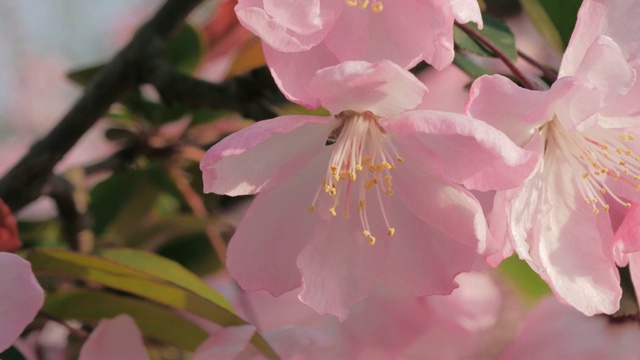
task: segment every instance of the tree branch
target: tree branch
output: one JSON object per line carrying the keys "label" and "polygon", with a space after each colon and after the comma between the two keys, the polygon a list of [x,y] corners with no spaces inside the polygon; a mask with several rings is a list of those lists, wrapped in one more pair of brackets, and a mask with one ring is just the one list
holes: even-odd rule
{"label": "tree branch", "polygon": [[138,66],[147,53],[149,45],[159,42],[165,42],[181,28],[186,17],[202,0],[168,0],[161,9],[139,30],[131,41],[106,67],[95,76],[85,89],[82,96],[49,134],[32,146],[29,151],[0,181],[0,196],[14,212],[39,197],[55,166],[80,138],[108,109],[117,100],[138,83]]}

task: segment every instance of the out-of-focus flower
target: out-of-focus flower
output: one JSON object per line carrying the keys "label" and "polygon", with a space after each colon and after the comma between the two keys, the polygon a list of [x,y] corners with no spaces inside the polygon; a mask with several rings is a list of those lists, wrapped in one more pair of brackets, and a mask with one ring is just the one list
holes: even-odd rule
{"label": "out-of-focus flower", "polygon": [[30,263],[16,255],[10,253],[0,252],[0,317],[1,321],[0,332],[0,353],[11,346],[25,328],[34,318],[44,303],[44,292],[33,275]]}
{"label": "out-of-focus flower", "polygon": [[517,189],[497,192],[491,226],[498,252],[487,254],[491,263],[496,264],[514,251],[548,282],[558,297],[586,314],[612,313],[618,309],[621,292],[613,249],[613,231],[608,213],[615,206],[632,207],[631,202],[638,201],[640,185],[640,147],[636,138],[640,122],[638,100],[640,84],[636,79],[640,49],[640,24],[629,20],[640,16],[640,9],[633,0],[604,1],[588,0],[583,3],[574,32],[561,64],[560,77],[547,92],[524,90],[502,76],[482,77],[474,83],[467,108],[468,113],[497,127],[522,146],[539,152],[541,159],[536,169],[525,183]]}
{"label": "out-of-focus flower", "polygon": [[8,252],[18,250],[22,245],[22,244],[18,236],[17,222],[9,207],[0,198],[0,252],[4,251]]}
{"label": "out-of-focus flower", "polygon": [[344,320],[349,308],[364,298],[377,282],[395,292],[413,296],[451,293],[455,286],[453,279],[458,273],[470,270],[478,248],[485,252],[487,237],[485,220],[480,205],[459,183],[470,189],[486,190],[516,186],[536,163],[529,153],[517,147],[503,134],[483,123],[462,115],[422,110],[409,111],[421,103],[427,89],[415,77],[390,61],[377,63],[351,62],[321,70],[308,85],[323,106],[336,115],[332,117],[285,116],[255,124],[226,138],[208,151],[201,163],[205,191],[233,196],[260,193],[237,228],[228,250],[228,269],[244,289],[251,290],[265,289],[276,296],[301,286],[300,299],[321,313],[331,313]]}
{"label": "out-of-focus flower", "polygon": [[640,327],[636,321],[629,321],[613,322],[606,316],[587,317],[568,306],[559,303],[553,298],[547,298],[540,303],[528,316],[515,339],[504,351],[499,357],[500,360],[573,359],[637,359],[640,352]]}
{"label": "out-of-focus flower", "polygon": [[146,349],[142,340],[142,334],[131,317],[127,315],[120,315],[112,319],[103,319],[98,324],[84,344],[80,352],[79,360],[111,360],[116,359],[139,360],[148,360],[149,358]]}
{"label": "out-of-focus flower", "polygon": [[473,21],[481,25],[482,21],[478,4],[475,0],[454,1],[440,0],[404,0],[384,1],[374,0],[315,0],[302,2],[289,0],[276,1],[270,0],[239,0],[236,10],[240,22],[262,39],[265,57],[275,79],[285,95],[292,101],[311,107],[319,106],[317,97],[309,91],[306,85],[317,70],[337,64],[344,61],[361,60],[372,62],[390,60],[405,68],[412,67],[423,59],[440,70],[453,61],[453,22],[458,21],[464,23]]}

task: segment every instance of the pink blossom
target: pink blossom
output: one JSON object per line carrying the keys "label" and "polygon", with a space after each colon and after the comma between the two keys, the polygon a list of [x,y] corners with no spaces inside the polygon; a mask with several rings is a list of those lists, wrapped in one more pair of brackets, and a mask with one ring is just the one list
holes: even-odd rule
{"label": "pink blossom", "polygon": [[265,57],[275,79],[285,95],[292,101],[316,108],[319,100],[305,86],[317,70],[351,60],[380,61],[386,59],[394,62],[405,68],[409,68],[424,60],[438,69],[442,69],[452,62],[454,54],[453,47],[453,22],[458,21],[464,23],[471,21],[483,25],[477,1],[473,0],[454,1],[450,0],[397,0],[391,1],[371,0],[312,0],[303,2],[288,0],[240,0],[235,10],[241,23],[262,39]]}
{"label": "pink blossom", "polygon": [[502,360],[569,359],[637,359],[640,349],[640,327],[636,321],[628,321],[614,322],[606,316],[587,317],[571,308],[561,304],[552,298],[548,298],[537,305],[524,322],[517,336],[498,358]]}
{"label": "pink blossom", "polygon": [[112,319],[104,319],[99,322],[97,327],[92,332],[80,351],[79,360],[108,360],[117,359],[140,360],[148,360],[149,358],[142,339],[142,334],[131,317],[127,315],[120,315]]}
{"label": "pink blossom", "polygon": [[37,313],[44,303],[44,292],[33,275],[30,263],[16,255],[10,253],[0,252],[0,319],[2,319],[0,329],[0,353],[11,346],[28,324],[32,322]]}
{"label": "pink blossom", "polygon": [[265,289],[276,296],[301,286],[300,299],[321,313],[331,313],[344,320],[350,307],[364,299],[374,285],[384,286],[393,292],[412,296],[450,293],[455,287],[454,276],[471,269],[478,248],[483,252],[488,242],[485,220],[480,205],[460,184],[470,189],[484,190],[515,187],[535,164],[535,158],[515,145],[503,134],[483,123],[462,115],[424,110],[411,110],[421,103],[427,89],[415,77],[390,61],[377,63],[351,62],[320,70],[308,86],[322,105],[335,115],[331,117],[303,116],[285,116],[255,124],[226,138],[208,151],[201,163],[205,191],[233,196],[259,193],[236,230],[227,253],[229,273],[247,290]]}
{"label": "pink blossom", "polygon": [[633,0],[585,0],[582,5],[576,27],[560,68],[560,78],[546,91],[524,90],[502,76],[482,77],[473,84],[467,107],[468,113],[502,130],[519,145],[539,153],[540,161],[536,169],[521,187],[497,192],[491,226],[498,251],[486,254],[490,263],[497,264],[514,251],[548,282],[558,297],[588,315],[599,313],[612,313],[618,309],[621,292],[613,249],[613,230],[608,213],[615,206],[630,208],[638,199],[640,154],[635,131],[640,123],[638,97],[640,86],[637,80],[640,25],[634,19],[640,16],[640,9]]}

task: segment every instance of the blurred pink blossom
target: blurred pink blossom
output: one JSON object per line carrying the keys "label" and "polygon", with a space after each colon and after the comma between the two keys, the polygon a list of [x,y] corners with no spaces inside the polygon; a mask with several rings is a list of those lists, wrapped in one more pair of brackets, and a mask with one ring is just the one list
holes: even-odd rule
{"label": "blurred pink blossom", "polygon": [[10,253],[0,252],[0,317],[1,321],[0,332],[0,353],[10,347],[29,323],[31,323],[42,306],[44,302],[44,291],[39,285],[32,272],[30,263],[18,256]]}
{"label": "blurred pink blossom", "polygon": [[486,254],[490,263],[497,264],[514,251],[548,282],[559,299],[572,305],[585,314],[612,313],[618,309],[621,292],[619,275],[614,255],[613,228],[608,214],[615,206],[632,207],[631,202],[638,202],[640,183],[639,161],[640,147],[635,139],[640,121],[638,99],[640,84],[636,79],[636,72],[640,64],[640,24],[627,20],[640,16],[640,9],[633,0],[585,0],[582,5],[575,29],[560,68],[560,77],[548,91],[524,90],[502,76],[482,77],[473,84],[467,109],[469,114],[485,121],[503,131],[521,146],[538,152],[541,158],[537,168],[523,185],[516,189],[497,192],[491,226],[498,251]]}
{"label": "blurred pink blossom", "polygon": [[444,68],[453,61],[453,22],[458,21],[464,23],[471,21],[483,25],[477,0],[452,1],[448,0],[396,0],[392,1],[366,0],[316,0],[301,2],[289,0],[239,0],[236,10],[240,22],[262,39],[265,57],[275,79],[285,95],[291,100],[309,107],[318,107],[318,100],[305,86],[317,70],[345,61],[356,60],[374,61],[390,60],[405,68],[409,68],[424,60],[438,69]]}
{"label": "blurred pink blossom", "polygon": [[142,340],[142,335],[135,322],[129,315],[120,315],[111,319],[104,319],[100,321],[82,347],[78,360],[112,360],[116,359],[139,360],[148,360],[149,356]]}
{"label": "blurred pink blossom", "polygon": [[259,193],[235,232],[227,253],[230,272],[246,290],[266,289],[276,296],[301,286],[300,299],[321,313],[331,313],[344,320],[350,307],[365,298],[373,286],[379,284],[394,292],[412,296],[450,293],[455,287],[453,279],[457,274],[471,269],[478,248],[482,251],[488,242],[485,219],[478,201],[464,188],[483,190],[515,187],[530,171],[536,160],[508,140],[506,136],[483,123],[458,114],[411,109],[420,105],[427,89],[409,73],[390,61],[377,63],[349,62],[319,71],[308,86],[334,117],[286,116],[258,123],[231,135],[210,149],[201,162],[205,191],[234,196]]}

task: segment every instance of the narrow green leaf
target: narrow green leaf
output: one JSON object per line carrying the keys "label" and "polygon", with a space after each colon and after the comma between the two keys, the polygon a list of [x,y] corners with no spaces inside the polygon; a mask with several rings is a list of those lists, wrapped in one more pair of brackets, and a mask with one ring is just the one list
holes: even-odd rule
{"label": "narrow green leaf", "polygon": [[490,75],[494,73],[480,66],[467,56],[456,51],[453,63],[454,64],[474,79],[484,75]]}
{"label": "narrow green leaf", "polygon": [[541,279],[539,275],[532,270],[526,262],[514,255],[504,260],[498,268],[503,275],[513,284],[516,289],[523,297],[526,301],[532,304],[551,293],[551,292],[547,284]]}
{"label": "narrow green leaf", "polygon": [[[484,26],[482,30],[478,30],[477,26],[473,23],[468,23],[467,25],[481,34],[490,41],[508,57],[512,60],[517,60],[517,52],[514,35],[508,27],[502,20],[483,14],[483,18]],[[484,45],[478,42],[463,31],[459,27],[454,27],[454,39],[455,43],[459,48],[481,56],[495,57],[494,53]]]}
{"label": "narrow green leaf", "polygon": [[563,52],[568,43],[577,19],[577,13],[583,0],[519,0],[522,6],[536,28],[545,39],[559,52]]}
{"label": "narrow green leaf", "polygon": [[144,334],[161,341],[192,352],[207,338],[208,334],[198,326],[180,316],[168,308],[146,301],[131,297],[127,297],[101,292],[80,290],[49,295],[42,310],[48,313],[65,320],[73,319],[85,322],[96,322],[103,318],[110,318],[122,314],[130,315]]}
{"label": "narrow green leaf", "polygon": [[[213,296],[211,292],[199,289],[198,284],[181,270],[179,264],[164,264],[168,266],[166,280],[160,275],[142,271],[156,269],[156,264],[149,263],[150,257],[143,256],[140,266],[131,266],[98,256],[81,254],[62,250],[38,249],[31,253],[28,258],[36,274],[79,278],[88,281],[98,283],[111,288],[130,293],[166,306],[187,311],[224,326],[235,326],[248,324],[228,309],[229,305],[225,302],[219,303],[215,301],[222,296]],[[252,340],[254,346],[270,359],[278,359],[277,355],[259,334],[255,334]],[[115,252],[114,258],[117,254],[126,261],[133,260],[127,254]],[[184,287],[171,282],[179,280],[186,280]],[[196,289],[197,293],[190,289]]]}

